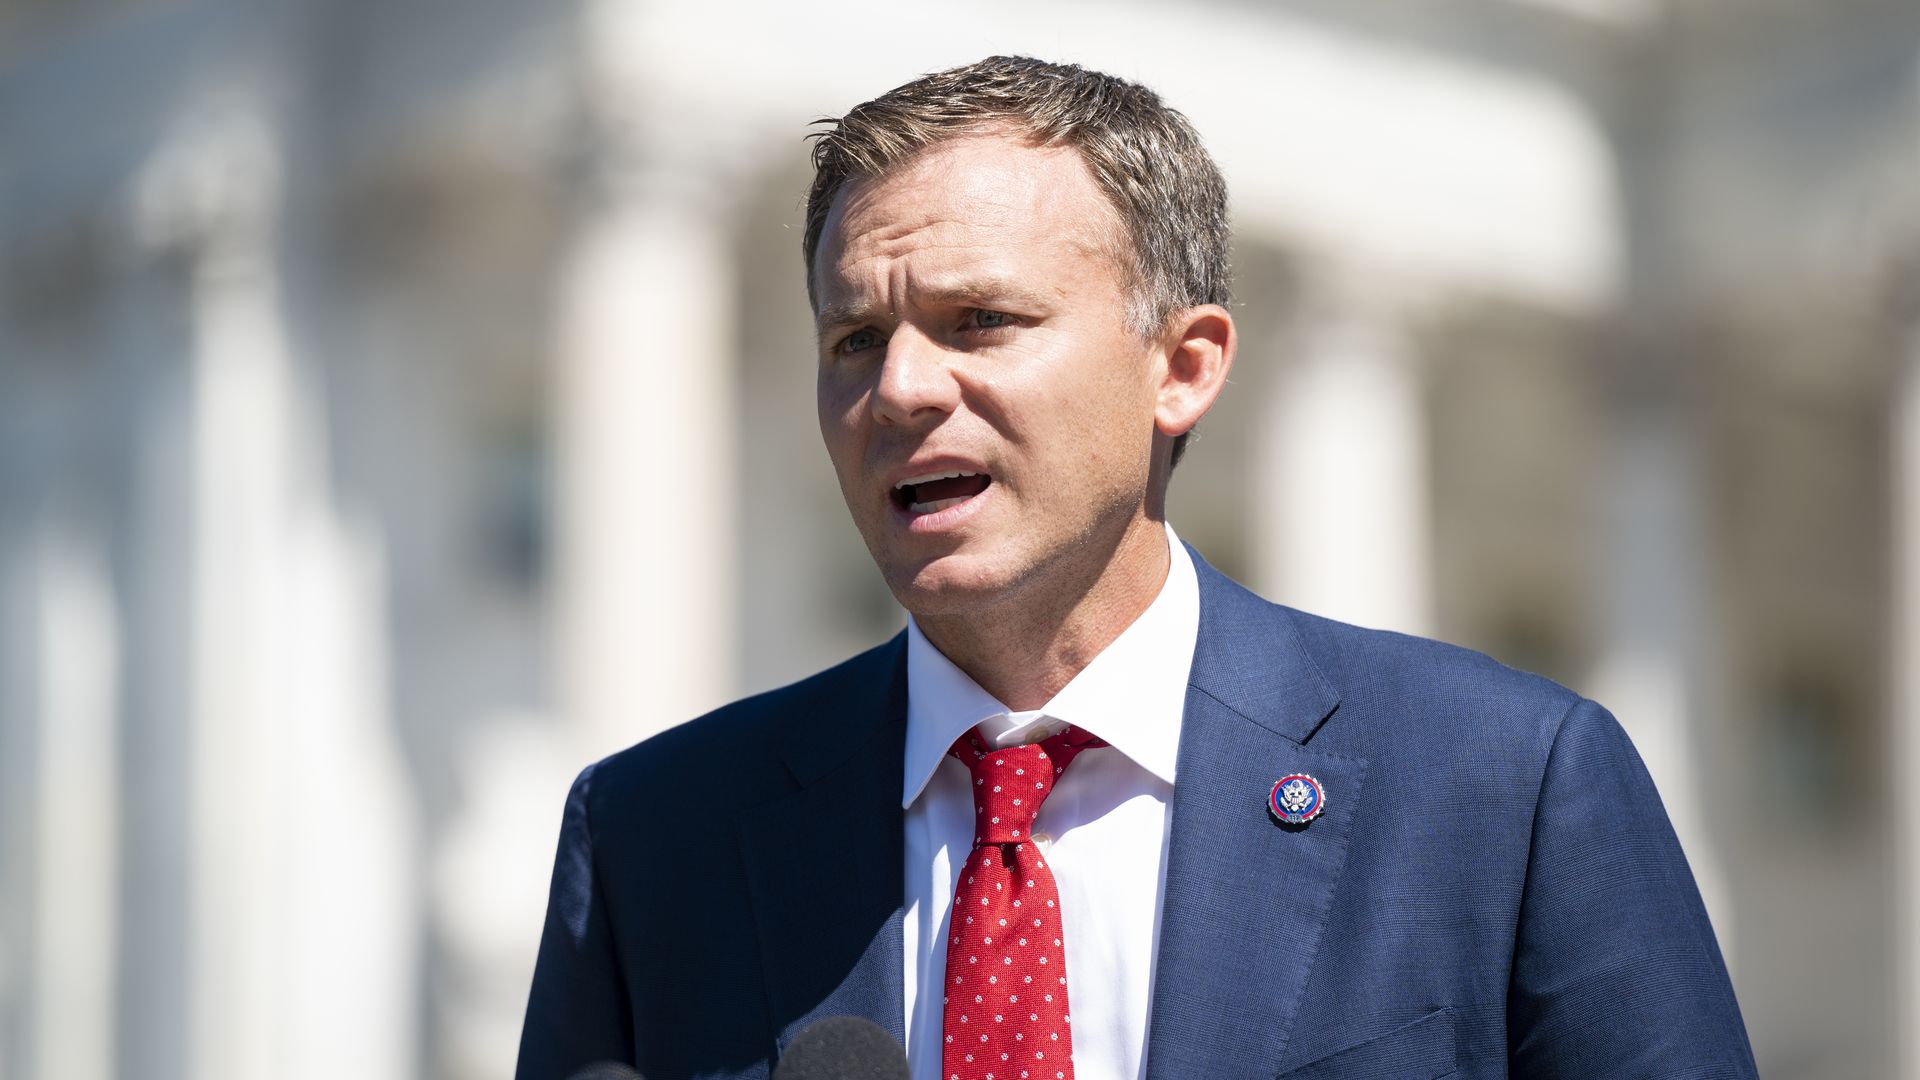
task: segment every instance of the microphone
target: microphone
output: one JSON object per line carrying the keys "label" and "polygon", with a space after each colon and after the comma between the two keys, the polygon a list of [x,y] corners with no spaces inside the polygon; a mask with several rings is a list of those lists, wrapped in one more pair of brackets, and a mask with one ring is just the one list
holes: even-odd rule
{"label": "microphone", "polygon": [[912,1080],[904,1049],[881,1026],[863,1018],[836,1015],[817,1022],[796,1037],[781,1056],[772,1074],[773,1080]]}
{"label": "microphone", "polygon": [[567,1080],[645,1080],[639,1073],[630,1066],[609,1061],[603,1061],[590,1064],[571,1074]]}

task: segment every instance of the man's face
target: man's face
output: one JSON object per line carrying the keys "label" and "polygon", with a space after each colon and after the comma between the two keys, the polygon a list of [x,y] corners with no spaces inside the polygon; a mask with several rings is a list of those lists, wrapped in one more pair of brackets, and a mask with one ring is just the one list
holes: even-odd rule
{"label": "man's face", "polygon": [[958,614],[1040,589],[1083,590],[1144,518],[1155,427],[1156,349],[1126,327],[1127,293],[1115,254],[1125,242],[1115,214],[1075,150],[1033,146],[1002,136],[972,136],[940,143],[884,178],[844,188],[831,206],[814,265],[820,322],[818,404],[822,432],[852,517],[897,599],[916,615]]}

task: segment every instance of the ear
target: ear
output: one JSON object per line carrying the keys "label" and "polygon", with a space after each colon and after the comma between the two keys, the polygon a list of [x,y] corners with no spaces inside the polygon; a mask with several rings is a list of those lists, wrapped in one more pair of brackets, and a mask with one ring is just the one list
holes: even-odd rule
{"label": "ear", "polygon": [[1160,354],[1164,360],[1156,389],[1155,427],[1158,434],[1171,438],[1182,435],[1195,426],[1223,391],[1237,350],[1237,334],[1232,317],[1223,306],[1208,304],[1176,311],[1160,339]]}

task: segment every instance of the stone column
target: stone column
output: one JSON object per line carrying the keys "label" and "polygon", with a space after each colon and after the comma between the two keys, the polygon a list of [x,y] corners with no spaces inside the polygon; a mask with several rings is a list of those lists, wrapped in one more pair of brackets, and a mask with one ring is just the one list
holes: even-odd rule
{"label": "stone column", "polygon": [[[559,370],[555,427],[558,444],[557,577],[558,682],[561,710],[579,738],[583,761],[616,750],[725,702],[732,689],[736,594],[735,282],[729,229],[713,193],[722,181],[695,161],[698,131],[661,132],[661,88],[651,80],[643,44],[621,28],[642,6],[611,1],[586,5],[586,58],[597,142],[576,243],[561,277],[557,339]],[[679,147],[688,159],[660,160],[666,147]]]}
{"label": "stone column", "polygon": [[418,931],[416,819],[386,708],[384,586],[378,536],[337,505],[325,471],[321,393],[288,333],[281,279],[278,122],[258,111],[256,88],[233,87],[230,94],[191,103],[141,180],[137,213],[145,234],[189,260],[187,314],[192,329],[183,490],[164,493],[189,507],[178,632],[186,635],[187,1028],[184,1075],[203,1080],[356,1076],[397,1080],[415,1073]]}
{"label": "stone column", "polygon": [[1708,784],[1698,747],[1703,742],[1705,666],[1713,657],[1706,643],[1704,505],[1702,465],[1683,389],[1665,383],[1622,390],[1610,411],[1598,476],[1602,478],[1601,605],[1602,649],[1587,691],[1616,715],[1647,765],[1686,853],[1727,958],[1732,963],[1732,907],[1706,815]]}
{"label": "stone column", "polygon": [[99,309],[101,274],[57,275],[59,265],[91,266],[99,248],[76,227],[71,241],[38,248],[24,243],[0,259],[0,292],[16,301],[0,318],[0,1076],[103,1079],[115,1075],[122,795],[118,712],[123,691],[120,643],[106,525],[112,516],[90,470],[112,438],[100,420],[104,367],[86,350],[84,328]]}
{"label": "stone column", "polygon": [[6,635],[13,677],[20,678],[8,711],[26,726],[4,742],[27,753],[22,789],[6,800],[10,812],[24,812],[26,846],[8,868],[25,887],[26,932],[9,964],[26,993],[20,1058],[25,1078],[104,1080],[113,1075],[119,838],[116,744],[119,673],[116,617],[103,551],[68,515],[45,513],[5,567],[4,584],[16,633]]}
{"label": "stone column", "polygon": [[1282,342],[1283,367],[1272,384],[1254,439],[1254,468],[1248,491],[1258,588],[1279,602],[1348,622],[1417,634],[1432,633],[1432,608],[1427,419],[1416,359],[1390,308],[1364,298],[1379,294],[1357,284],[1308,308],[1308,322]]}
{"label": "stone column", "polygon": [[1693,388],[1700,366],[1682,328],[1684,312],[1696,301],[1686,259],[1677,256],[1682,229],[1671,171],[1678,130],[1672,121],[1675,74],[1683,69],[1673,34],[1646,34],[1623,54],[1624,92],[1610,114],[1624,258],[1616,315],[1622,335],[1607,362],[1608,402],[1599,468],[1602,532],[1600,575],[1601,649],[1586,691],[1617,715],[1649,769],[1693,870],[1729,966],[1734,964],[1733,908],[1706,815],[1708,788],[1700,750],[1708,707],[1706,665],[1715,659],[1704,638],[1712,630],[1707,614],[1706,492]]}

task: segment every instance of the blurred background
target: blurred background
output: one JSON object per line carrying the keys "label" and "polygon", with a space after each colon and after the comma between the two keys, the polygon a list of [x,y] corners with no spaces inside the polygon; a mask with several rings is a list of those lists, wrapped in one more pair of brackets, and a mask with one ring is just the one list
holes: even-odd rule
{"label": "blurred background", "polygon": [[1920,1077],[1920,611],[1920,5],[1910,0],[1295,0],[910,4],[621,0],[0,0],[0,1077],[24,1080],[509,1077],[565,788],[584,763],[740,694],[787,682],[885,637],[903,624],[843,510],[814,425],[810,325],[798,259],[808,124],[923,72],[1006,51],[1076,61],[1145,81],[1196,120],[1234,193],[1243,350],[1235,381],[1174,480],[1172,521],[1209,559],[1274,598],[1327,615],[1456,640],[1565,682],[1613,707],[1649,761],[1708,899],[1767,1077]]}

